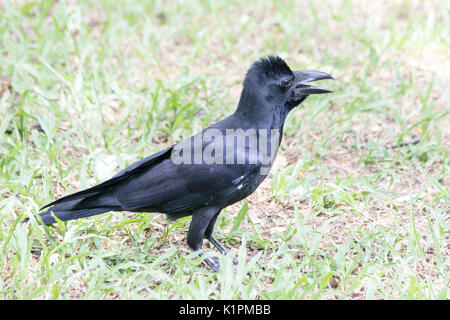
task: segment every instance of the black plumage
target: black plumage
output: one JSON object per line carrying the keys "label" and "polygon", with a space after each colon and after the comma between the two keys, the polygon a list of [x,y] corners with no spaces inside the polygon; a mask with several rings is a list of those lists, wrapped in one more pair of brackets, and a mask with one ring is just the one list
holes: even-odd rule
{"label": "black plumage", "polygon": [[[212,235],[215,222],[222,209],[250,195],[267,176],[281,141],[284,122],[289,112],[311,94],[326,93],[330,91],[307,83],[313,81],[332,78],[329,74],[317,71],[292,71],[282,58],[270,56],[254,62],[246,74],[240,99],[236,111],[228,117],[216,123],[190,138],[143,159],[123,170],[110,179],[88,189],[66,196],[46,205],[43,209],[48,209],[40,214],[45,224],[55,223],[55,217],[64,221],[90,216],[110,211],[158,212],[167,214],[170,219],[177,219],[189,215],[193,216],[187,238],[188,245],[194,250],[201,250],[203,238],[209,239],[222,253],[228,252]],[[218,261],[207,257],[205,260],[214,271],[219,269]]]}

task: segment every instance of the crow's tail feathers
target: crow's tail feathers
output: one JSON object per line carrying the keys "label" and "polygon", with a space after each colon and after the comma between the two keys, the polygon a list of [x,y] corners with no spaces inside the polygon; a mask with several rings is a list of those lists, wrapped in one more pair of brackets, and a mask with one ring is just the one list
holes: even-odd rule
{"label": "crow's tail feathers", "polygon": [[120,210],[121,207],[117,200],[108,194],[101,194],[73,200],[68,199],[67,201],[59,202],[43,212],[39,214],[46,225],[56,223],[55,216],[60,220],[64,221],[77,219],[90,216],[95,215],[114,210]]}
{"label": "crow's tail feathers", "polygon": [[46,225],[52,224],[56,222],[55,216],[60,220],[65,221],[70,220],[77,219],[90,216],[99,214],[113,210],[113,208],[97,208],[87,209],[57,210],[53,209],[55,208],[51,208],[39,214]]}
{"label": "crow's tail feathers", "polygon": [[133,178],[152,167],[154,165],[170,157],[173,146],[172,146],[143,159],[133,164],[120,172],[110,179],[103,182],[93,187],[69,195],[52,202],[44,206],[41,210],[48,209],[40,214],[45,224],[51,224],[55,222],[54,216],[63,221],[77,219],[94,215],[114,210],[125,210],[122,205],[113,194],[113,190],[117,190],[121,183],[129,178]]}

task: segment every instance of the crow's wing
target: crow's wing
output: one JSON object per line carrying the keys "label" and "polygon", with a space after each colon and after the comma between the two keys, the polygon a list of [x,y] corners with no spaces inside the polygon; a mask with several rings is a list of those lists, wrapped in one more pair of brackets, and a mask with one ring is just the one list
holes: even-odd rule
{"label": "crow's wing", "polygon": [[169,158],[156,165],[145,172],[129,181],[125,181],[116,187],[113,194],[124,210],[136,211],[140,210],[147,211],[154,211],[168,213],[175,213],[185,211],[189,211],[204,205],[221,203],[226,204],[235,191],[239,191],[236,179],[245,175],[245,171],[249,169],[244,166],[214,165],[196,165],[192,164],[180,165],[174,165]]}
{"label": "crow's wing", "polygon": [[[135,211],[153,211],[167,213],[178,213],[184,211],[189,211],[208,204],[221,204],[226,205],[230,199],[235,197],[235,192],[243,192],[243,186],[239,186],[237,180],[241,180],[259,168],[261,164],[223,164],[217,163],[207,164],[203,162],[199,164],[191,163],[175,163],[172,157],[166,157],[161,161],[145,168],[128,179],[113,187],[112,195],[121,205],[124,210]],[[188,139],[174,146],[171,152],[176,152],[186,146],[186,150],[194,151],[193,145],[188,143]],[[217,146],[217,140],[207,141],[202,140],[202,150]],[[223,142],[219,145],[223,148]],[[235,152],[246,152],[236,150]]]}

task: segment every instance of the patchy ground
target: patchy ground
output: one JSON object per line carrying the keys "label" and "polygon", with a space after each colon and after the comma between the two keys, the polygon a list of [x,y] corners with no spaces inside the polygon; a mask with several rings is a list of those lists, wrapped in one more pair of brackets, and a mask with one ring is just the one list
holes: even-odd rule
{"label": "patchy ground", "polygon": [[[448,298],[450,238],[448,225],[450,124],[448,92],[449,46],[448,8],[439,1],[393,1],[388,4],[350,1],[294,2],[280,6],[278,2],[232,3],[217,1],[208,5],[194,1],[189,5],[137,2],[132,6],[119,2],[113,8],[106,2],[30,3],[26,1],[7,4],[0,1],[0,169],[0,218],[0,247],[2,251],[0,291],[5,298],[106,299],[224,299],[444,299]],[[233,112],[240,94],[242,78],[252,61],[266,54],[280,54],[293,68],[316,69],[331,73],[335,78],[333,95],[309,99],[287,119],[283,144],[272,172],[256,192],[241,203],[226,208],[217,222],[216,235],[239,257],[241,264],[233,269],[228,258],[221,258],[224,269],[218,274],[211,274],[184,242],[190,218],[171,223],[159,214],[111,213],[50,228],[24,226],[18,222],[52,199],[102,181],[127,165],[180,139],[176,132],[189,135]]]}

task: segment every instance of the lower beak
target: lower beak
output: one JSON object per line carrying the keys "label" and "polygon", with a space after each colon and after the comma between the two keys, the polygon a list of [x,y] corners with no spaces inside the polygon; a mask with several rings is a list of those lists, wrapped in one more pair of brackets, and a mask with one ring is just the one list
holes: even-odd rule
{"label": "lower beak", "polygon": [[333,91],[309,84],[307,83],[311,82],[326,79],[335,79],[331,75],[324,72],[312,70],[306,70],[302,71],[298,71],[294,72],[296,80],[295,89],[298,95],[302,95],[317,94],[330,93]]}

